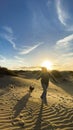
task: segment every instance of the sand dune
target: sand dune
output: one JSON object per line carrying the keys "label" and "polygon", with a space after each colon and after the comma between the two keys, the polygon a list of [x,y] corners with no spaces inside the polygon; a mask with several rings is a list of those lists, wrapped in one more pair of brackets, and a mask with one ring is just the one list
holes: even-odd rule
{"label": "sand dune", "polygon": [[[70,92],[71,91],[73,91],[72,86],[69,92],[67,91],[69,86],[67,84],[67,88],[65,90],[65,84],[63,83],[57,84],[52,84],[51,81],[48,89],[47,98],[48,105],[44,105],[46,104],[40,99],[41,92],[42,94],[42,89],[40,85],[40,81],[38,81],[34,79],[26,79],[18,77],[12,77],[8,76],[6,77],[0,78],[0,130],[73,130],[73,97],[72,92],[71,93],[70,95]],[[28,90],[30,85],[33,85],[35,88],[33,92],[31,94]],[[64,84],[64,88],[63,90],[63,85]]]}

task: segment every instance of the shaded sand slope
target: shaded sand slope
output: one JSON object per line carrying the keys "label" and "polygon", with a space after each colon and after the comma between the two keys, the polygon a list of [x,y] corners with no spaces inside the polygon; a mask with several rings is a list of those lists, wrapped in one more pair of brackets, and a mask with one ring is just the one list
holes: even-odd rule
{"label": "shaded sand slope", "polygon": [[55,71],[52,73],[51,71],[50,75],[51,73],[51,78],[50,79],[56,86],[60,87],[68,93],[72,95],[73,95],[73,71],[66,71],[58,72],[60,71]]}
{"label": "shaded sand slope", "polygon": [[[61,85],[55,85],[51,83],[50,84],[48,89],[47,98],[48,106],[47,106],[41,101],[40,96],[42,92],[42,88],[40,86],[40,81],[38,81],[34,79],[25,79],[18,77],[5,77],[1,79],[0,80],[0,130],[73,130],[73,95],[69,93],[65,89],[65,87],[63,90],[63,87],[58,87]],[[30,94],[29,90],[29,86],[32,85],[35,87],[34,91]]]}

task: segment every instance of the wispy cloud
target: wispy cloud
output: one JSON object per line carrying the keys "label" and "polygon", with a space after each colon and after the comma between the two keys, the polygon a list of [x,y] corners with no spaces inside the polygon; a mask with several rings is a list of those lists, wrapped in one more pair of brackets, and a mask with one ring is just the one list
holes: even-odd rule
{"label": "wispy cloud", "polygon": [[73,62],[73,34],[72,34],[70,35],[69,35],[65,37],[64,38],[57,41],[56,44],[55,48],[54,48],[56,53],[56,57],[57,63],[59,65],[56,65],[61,67],[58,69],[66,69],[64,70],[68,69],[72,69],[73,64],[72,60]]}
{"label": "wispy cloud", "polygon": [[4,37],[13,47],[14,49],[18,49],[16,47],[16,45],[14,41],[15,38],[11,35],[9,35],[5,34]]}
{"label": "wispy cloud", "polygon": [[24,59],[18,57],[17,60],[15,57],[11,58],[10,59],[5,57],[2,55],[0,55],[0,66],[9,68],[10,69],[17,69],[21,67],[22,65],[23,67],[25,62],[26,66],[27,66],[26,62],[24,60]]}
{"label": "wispy cloud", "polygon": [[64,38],[59,40],[59,41],[56,42],[56,45],[59,47],[68,47],[72,44],[73,40],[73,34],[70,35]]}
{"label": "wispy cloud", "polygon": [[5,26],[3,28],[4,32],[0,34],[1,37],[7,41],[8,41],[8,43],[12,45],[14,49],[18,49],[16,47],[15,38],[13,34],[13,32],[12,28]]}
{"label": "wispy cloud", "polygon": [[13,32],[12,28],[7,26],[3,26],[3,29],[7,32],[11,34],[13,34]]}
{"label": "wispy cloud", "polygon": [[61,1],[63,0],[56,0],[56,6],[58,17],[59,21],[65,26],[67,26],[66,21],[68,18],[69,20],[69,16],[68,13],[64,10],[64,6],[63,8]]}
{"label": "wispy cloud", "polygon": [[44,43],[39,43],[30,47],[26,47],[19,52],[19,54],[23,55],[27,54],[31,52],[42,44]]}
{"label": "wispy cloud", "polygon": [[2,55],[0,55],[0,62],[5,62],[6,60],[6,58]]}
{"label": "wispy cloud", "polygon": [[67,29],[67,31],[69,31],[73,32],[73,25],[69,25]]}
{"label": "wispy cloud", "polygon": [[46,3],[48,7],[51,5],[52,1],[51,0],[47,0],[47,3]]}
{"label": "wispy cloud", "polygon": [[17,56],[14,56],[15,59],[19,62],[24,64],[25,63],[26,63],[25,59],[21,57]]}
{"label": "wispy cloud", "polygon": [[63,0],[55,0],[56,2],[56,7],[58,18],[61,24],[64,25],[66,31],[73,31],[73,23],[72,25],[73,22],[70,21],[72,21],[72,17],[70,17],[70,14],[67,7],[66,9],[63,3]]}
{"label": "wispy cloud", "polygon": [[73,70],[73,53],[64,53],[60,54],[59,56],[59,53],[54,62],[55,64],[55,69],[64,70]]}
{"label": "wispy cloud", "polygon": [[63,54],[62,57],[73,57],[73,52],[68,52],[70,53]]}
{"label": "wispy cloud", "polygon": [[10,43],[14,49],[17,50],[20,55],[24,55],[30,53],[31,52],[42,44],[44,43],[40,42],[42,43],[38,43],[32,46],[23,46],[25,47],[21,46],[20,48],[17,47],[15,41],[15,37],[14,37],[12,28],[5,26],[4,25],[3,29],[5,32],[0,34],[1,37],[7,41],[8,41],[9,45]]}

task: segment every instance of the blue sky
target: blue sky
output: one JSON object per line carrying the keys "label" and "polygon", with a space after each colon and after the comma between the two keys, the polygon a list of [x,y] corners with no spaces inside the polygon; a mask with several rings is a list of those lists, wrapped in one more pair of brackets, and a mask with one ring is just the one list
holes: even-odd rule
{"label": "blue sky", "polygon": [[45,60],[49,60],[53,62],[53,68],[56,69],[60,69],[65,70],[63,69],[69,70],[73,70],[72,68],[73,64],[73,1],[67,0],[0,0],[0,66],[1,66],[7,67],[11,69],[16,69],[21,68],[25,66],[38,66]]}

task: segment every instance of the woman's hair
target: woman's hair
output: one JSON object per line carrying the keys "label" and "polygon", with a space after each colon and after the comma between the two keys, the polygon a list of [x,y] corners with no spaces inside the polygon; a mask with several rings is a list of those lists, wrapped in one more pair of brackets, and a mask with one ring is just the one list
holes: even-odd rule
{"label": "woman's hair", "polygon": [[47,68],[46,67],[42,67],[42,72],[47,72]]}

